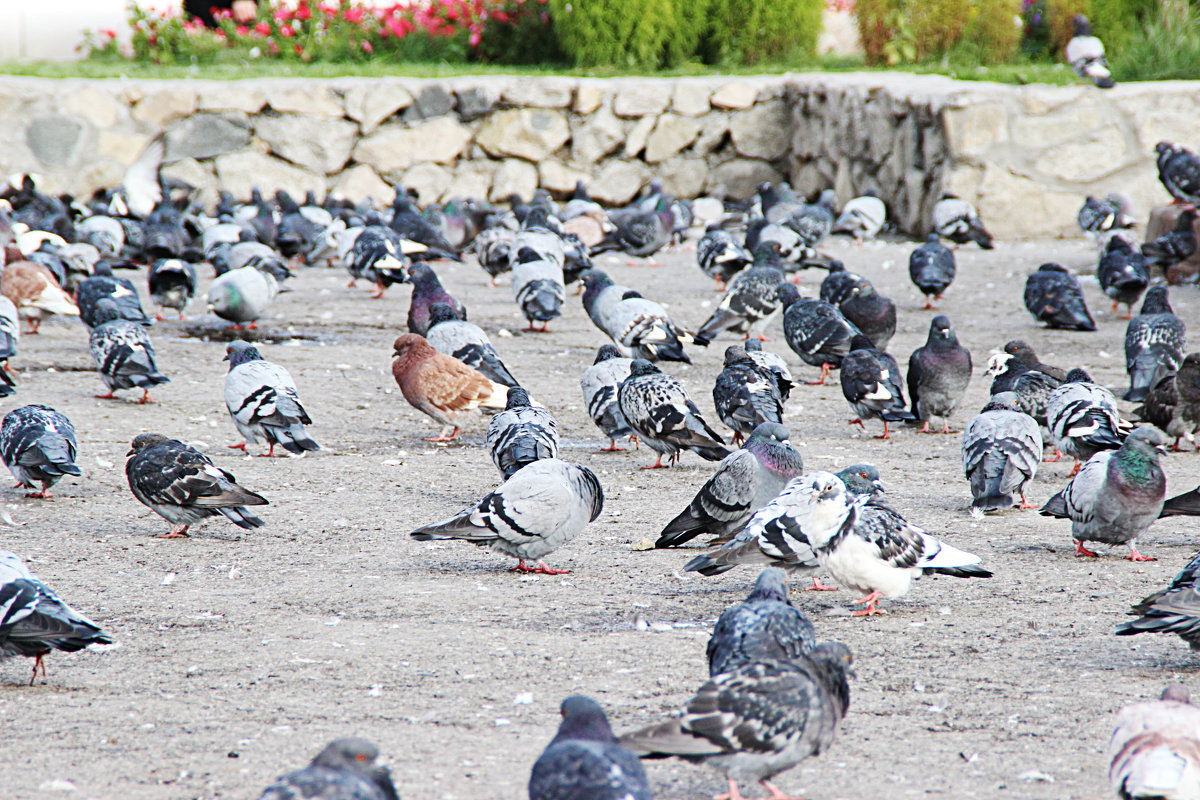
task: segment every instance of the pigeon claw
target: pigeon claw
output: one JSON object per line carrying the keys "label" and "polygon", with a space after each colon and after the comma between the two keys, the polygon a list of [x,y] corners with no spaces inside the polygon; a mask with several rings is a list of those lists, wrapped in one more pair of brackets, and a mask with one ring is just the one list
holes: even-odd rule
{"label": "pigeon claw", "polygon": [[714,796],[713,800],[748,800],[741,793],[736,781],[732,778],[729,778],[729,792]]}
{"label": "pigeon claw", "polygon": [[602,448],[600,452],[624,452],[625,448],[618,447],[616,444],[615,439],[610,439],[610,446]]}
{"label": "pigeon claw", "polygon": [[432,442],[447,442],[456,438],[461,431],[456,427],[453,427],[451,432],[448,434],[444,432],[436,436],[430,437],[424,437],[423,441]]}
{"label": "pigeon claw", "polygon": [[115,393],[112,391],[107,392],[109,393],[94,395],[95,399],[116,399]]}
{"label": "pigeon claw", "polygon": [[777,787],[768,781],[764,779],[759,782],[769,793],[767,800],[805,800],[804,798],[788,795],[784,793]]}
{"label": "pigeon claw", "polygon": [[807,385],[824,385],[831,369],[831,365],[827,363],[822,363],[821,370],[818,380],[813,382],[807,382]]}
{"label": "pigeon claw", "polygon": [[[889,431],[888,423],[885,419],[883,423],[884,426],[883,433],[874,437],[874,438],[879,439],[891,439]],[[861,426],[865,429],[865,425]],[[862,425],[860,420],[860,425]]]}
{"label": "pigeon claw", "polygon": [[1149,557],[1142,555],[1131,543],[1130,548],[1132,553],[1124,558],[1133,562],[1148,562],[1158,560],[1154,557]]}
{"label": "pigeon claw", "polygon": [[190,538],[188,532],[189,524],[172,528],[169,532],[157,535],[156,538],[170,539],[179,538]]}
{"label": "pigeon claw", "polygon": [[1056,448],[1054,457],[1047,457],[1043,458],[1043,463],[1053,463],[1058,461],[1062,459],[1064,454]]}
{"label": "pigeon claw", "polygon": [[851,616],[868,616],[885,613],[883,610],[878,608],[877,603],[882,596],[881,592],[877,590],[860,599],[853,602],[856,604],[866,604],[864,608],[858,610],[853,612]]}
{"label": "pigeon claw", "polygon": [[511,568],[510,571],[524,573],[554,575],[569,574],[571,570],[561,570],[550,568],[544,561],[540,560],[534,568],[527,565],[524,559],[519,559],[518,565]]}
{"label": "pigeon claw", "polygon": [[1082,541],[1076,541],[1076,551],[1075,555],[1078,557],[1086,557],[1099,558],[1098,554],[1087,549],[1084,545]]}
{"label": "pigeon claw", "polygon": [[926,301],[922,309],[925,310],[932,310],[936,309],[932,299],[930,296],[926,296]]}
{"label": "pigeon claw", "polygon": [[1080,461],[1076,457],[1072,471],[1069,473],[1067,477],[1072,477],[1078,474],[1080,470],[1082,465]]}
{"label": "pigeon claw", "polygon": [[237,444],[227,446],[228,449],[242,450],[244,452],[248,452],[247,447],[247,441],[243,441]]}
{"label": "pigeon claw", "polygon": [[814,576],[812,579],[812,585],[805,587],[804,591],[837,591],[838,587],[823,584],[818,577]]}
{"label": "pigeon claw", "polygon": [[662,455],[660,453],[658,457],[654,464],[642,467],[643,470],[659,469],[664,468],[669,468],[670,464],[665,465],[661,463],[662,459]]}
{"label": "pigeon claw", "polygon": [[148,389],[143,389],[144,393],[142,398],[136,402],[139,404],[155,404],[151,397]]}
{"label": "pigeon claw", "polygon": [[41,669],[43,678],[48,677],[47,669],[45,663],[45,656],[49,654],[50,650],[43,650],[36,654],[29,686],[33,686],[36,680],[39,668]]}

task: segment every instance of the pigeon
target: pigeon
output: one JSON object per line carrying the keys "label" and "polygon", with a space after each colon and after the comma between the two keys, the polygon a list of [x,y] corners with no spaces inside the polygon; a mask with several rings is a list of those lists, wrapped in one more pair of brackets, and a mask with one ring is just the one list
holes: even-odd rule
{"label": "pigeon", "polygon": [[195,268],[187,262],[177,259],[161,259],[152,263],[148,272],[148,285],[151,297],[159,308],[155,318],[159,321],[163,320],[163,308],[173,308],[178,312],[180,320],[184,319],[184,310],[194,295],[196,288],[196,277]]}
{"label": "pigeon", "polygon": [[923,424],[921,433],[930,433],[929,420],[938,416],[943,420],[942,433],[950,433],[948,420],[962,400],[973,373],[971,353],[959,344],[949,318],[940,314],[932,320],[925,345],[915,350],[909,358],[907,380],[911,403],[911,414]]}
{"label": "pigeon", "polygon": [[916,420],[906,407],[900,370],[894,358],[873,346],[870,339],[861,333],[851,340],[850,352],[842,361],[840,379],[843,395],[859,416],[849,424],[857,424],[865,429],[864,420],[877,417],[884,423],[883,433],[875,438],[890,439],[889,422]]}
{"label": "pigeon", "polygon": [[1109,390],[1093,382],[1087,372],[1081,369],[1073,369],[1068,373],[1064,382],[1050,394],[1047,405],[1047,420],[1055,446],[1059,451],[1076,459],[1076,469],[1098,452],[1116,449],[1120,447],[1130,427],[1120,416],[1115,397]]}
{"label": "pigeon", "polygon": [[1106,756],[1109,766],[1109,782],[1117,797],[1130,800],[1195,800],[1200,797],[1200,710],[1190,703],[1190,694],[1185,686],[1167,685],[1158,701],[1146,701],[1123,706],[1117,716],[1115,729],[1109,741]]}
{"label": "pigeon", "polygon": [[[545,258],[531,247],[521,247],[516,253],[512,266],[512,286],[515,300],[529,324],[524,330],[528,332],[548,332],[549,321],[561,316],[566,292],[563,280],[563,272],[561,264]],[[535,322],[542,323],[540,328],[534,326]]]}
{"label": "pigeon", "polygon": [[512,247],[517,235],[515,230],[502,224],[496,224],[482,230],[471,243],[470,251],[476,255],[480,266],[492,279],[493,285],[500,274],[509,271],[512,263],[511,259]]}
{"label": "pigeon", "polygon": [[341,738],[329,743],[312,761],[308,767],[282,776],[262,793],[258,800],[398,800],[398,795],[387,768],[377,763],[379,751],[371,742],[357,738]]}
{"label": "pigeon", "polygon": [[[754,266],[743,270],[734,277],[725,295],[708,319],[696,332],[696,336],[710,341],[723,331],[745,334],[745,338],[755,335],[761,340],[765,339],[763,331],[780,310],[781,298],[778,288],[784,280],[784,273],[776,267],[760,265],[760,254],[756,250]],[[769,258],[768,251],[764,251],[763,258]]]}
{"label": "pigeon", "polygon": [[[603,491],[594,473],[587,468],[554,458],[538,460],[518,470],[508,479],[476,504],[452,517],[411,531],[411,537],[420,541],[448,539],[462,539],[518,559],[518,564],[512,571],[556,575],[570,572],[549,568],[542,559],[576,537],[588,523],[595,520],[603,509]],[[537,560],[537,567],[528,567],[526,560]]]}
{"label": "pigeon", "polygon": [[120,258],[125,245],[125,236],[124,229],[119,221],[110,216],[98,214],[80,221],[76,228],[81,241],[87,242],[96,247],[102,258]]}
{"label": "pigeon", "polygon": [[1047,409],[1050,394],[1062,382],[1041,371],[1031,369],[1018,358],[1006,353],[1000,353],[992,356],[989,360],[986,375],[994,378],[989,390],[992,396],[1002,392],[1008,392],[1014,395],[1013,402],[1016,409],[1031,416],[1042,426],[1048,428]]}
{"label": "pigeon", "polygon": [[1197,213],[1193,207],[1185,207],[1178,216],[1172,229],[1159,237],[1142,245],[1141,250],[1147,269],[1158,266],[1169,278],[1171,268],[1191,258],[1197,250],[1197,240],[1195,232]]}
{"label": "pigeon", "polygon": [[351,279],[349,286],[353,287],[359,278],[369,279],[375,286],[374,298],[382,298],[387,288],[392,285],[408,282],[408,271],[413,265],[408,253],[423,250],[424,245],[417,245],[403,238],[389,227],[380,224],[365,226],[354,239],[349,253],[343,259]]}
{"label": "pigeon", "polygon": [[742,346],[751,360],[762,369],[770,374],[776,382],[781,397],[785,402],[796,385],[786,361],[776,353],[762,350],[762,343],[755,339],[747,339]]}
{"label": "pigeon", "polygon": [[790,304],[785,303],[783,326],[786,341],[791,349],[808,365],[821,367],[819,379],[810,385],[823,385],[830,371],[841,367],[843,359],[850,351],[851,340],[856,336],[861,335],[861,331],[828,302],[796,296]]}
{"label": "pigeon", "polygon": [[696,253],[698,265],[703,273],[714,280],[718,289],[723,291],[726,284],[740,271],[749,266],[753,259],[749,250],[737,241],[731,234],[721,228],[720,224],[714,223],[707,227],[705,233],[696,243]]}
{"label": "pigeon", "polygon": [[405,240],[424,246],[421,255],[428,259],[444,259],[461,261],[460,257],[453,252],[454,248],[427,220],[423,218],[410,198],[403,192],[398,192],[394,202],[390,226],[395,231]]}
{"label": "pigeon", "polygon": [[777,253],[783,270],[790,273],[795,273],[793,281],[799,281],[799,272],[821,264],[820,255],[813,249],[805,246],[802,238],[796,231],[784,224],[771,222],[761,218],[748,225],[745,237],[745,248],[752,253],[764,247],[770,248]]}
{"label": "pigeon", "polygon": [[274,241],[275,248],[287,259],[298,259],[308,264],[307,255],[315,250],[324,237],[324,228],[302,212],[301,206],[285,191],[279,189],[274,196],[280,212],[280,217]]}
{"label": "pigeon", "polygon": [[950,193],[945,193],[934,206],[932,212],[932,231],[939,236],[961,245],[973,240],[982,249],[993,249],[993,239],[984,227],[977,211],[970,203]]}
{"label": "pigeon", "polygon": [[407,317],[407,325],[409,332],[422,336],[426,335],[431,325],[431,308],[434,303],[442,303],[450,306],[454,311],[457,318],[465,321],[467,317],[466,308],[443,288],[434,270],[426,264],[418,263],[413,265],[409,271],[409,279],[413,286],[413,291]]}
{"label": "pigeon", "polygon": [[96,325],[90,332],[89,347],[99,375],[109,392],[96,396],[101,399],[114,399],[116,390],[139,388],[144,392],[139,404],[152,403],[150,389],[171,380],[158,370],[154,349],[144,326],[121,318],[117,304],[107,297],[100,300],[92,312]]}
{"label": "pigeon", "polygon": [[618,394],[620,384],[629,377],[632,359],[622,357],[619,350],[614,345],[603,345],[598,351],[594,362],[582,375],[580,381],[583,398],[593,422],[610,440],[610,447],[602,448],[602,452],[621,451],[625,448],[616,447],[616,439],[623,437],[635,437],[635,433],[623,416],[619,407]]}
{"label": "pigeon", "polygon": [[742,347],[734,345],[726,349],[723,369],[716,379],[713,390],[714,406],[721,421],[734,431],[734,444],[740,445],[745,436],[749,435],[760,423],[769,422],[782,423],[783,403],[775,377],[759,368]]}
{"label": "pigeon", "polygon": [[707,544],[723,544],[745,528],[753,514],[775,498],[789,481],[803,473],[802,456],[791,446],[789,429],[778,423],[764,422],[753,431],[743,447],[724,458],[711,478],[702,486],[688,506],[664,527],[655,544],[656,548],[679,547],[701,533],[715,537]]}
{"label": "pigeon", "polygon": [[1194,650],[1200,649],[1200,553],[1198,551],[1187,563],[1166,588],[1149,595],[1131,609],[1129,614],[1139,618],[1119,625],[1115,631],[1116,635],[1123,636],[1145,633],[1173,633],[1179,636]]}
{"label": "pigeon", "polygon": [[1104,89],[1111,88],[1115,85],[1106,59],[1104,46],[1100,39],[1093,35],[1088,19],[1084,15],[1078,14],[1072,18],[1073,36],[1068,42],[1065,49],[1066,60],[1078,76],[1091,81],[1098,87]]}
{"label": "pigeon", "polygon": [[1108,242],[1100,258],[1097,269],[1097,278],[1104,293],[1113,300],[1112,310],[1116,313],[1119,304],[1125,304],[1129,311],[1125,318],[1130,318],[1132,314],[1132,306],[1141,296],[1149,284],[1148,269],[1143,255],[1120,236],[1113,236]]}
{"label": "pigeon", "polygon": [[41,483],[41,490],[26,495],[33,498],[51,498],[50,488],[65,475],[80,476],[82,471],[75,464],[77,445],[74,426],[66,416],[46,405],[35,404],[16,408],[6,414],[0,427],[0,457],[18,482],[16,488],[35,489],[35,483]]}
{"label": "pigeon", "polygon": [[0,293],[16,305],[20,317],[28,321],[31,334],[36,334],[43,318],[48,314],[56,314],[68,316],[79,316],[79,310],[72,298],[61,287],[58,280],[43,266],[30,261],[16,261],[6,264],[0,274]]}
{"label": "pigeon", "polygon": [[828,273],[822,281],[819,290],[819,299],[838,307],[849,298],[854,290],[863,285],[869,284],[868,280],[862,276],[846,270],[843,263],[835,260],[830,263]]}
{"label": "pigeon", "polygon": [[1172,312],[1166,286],[1156,286],[1147,291],[1140,313],[1128,323],[1125,338],[1125,354],[1126,368],[1130,378],[1130,387],[1123,399],[1136,402],[1145,400],[1150,390],[1169,373],[1177,371],[1181,365],[1186,344],[1185,326],[1182,320]]}
{"label": "pigeon", "polygon": [[430,327],[426,336],[428,343],[440,352],[453,357],[479,371],[494,382],[510,387],[518,386],[518,382],[506,366],[485,332],[476,325],[457,318],[452,307],[444,303],[433,303],[430,308]]}
{"label": "pigeon", "polygon": [[833,190],[827,189],[822,191],[816,203],[803,205],[794,211],[784,220],[784,224],[798,234],[804,247],[812,249],[831,233],[835,223],[834,206],[837,197]]}
{"label": "pigeon", "polygon": [[538,460],[557,458],[559,442],[557,422],[548,410],[532,405],[527,391],[519,386],[508,388],[506,409],[491,418],[487,430],[487,442],[493,462],[501,474],[503,480],[508,480],[521,468]]}
{"label": "pigeon", "polygon": [[94,644],[112,644],[114,640],[96,624],[68,605],[34,575],[17,554],[0,550],[0,657],[0,661],[17,655],[35,659],[29,686],[35,682],[39,666],[46,675],[44,659],[51,651],[76,652]]}
{"label": "pigeon", "polygon": [[534,764],[530,778],[528,791],[530,800],[651,800],[652,794],[644,769],[637,757],[618,743],[600,706],[590,698],[576,695],[566,698],[561,705],[562,721],[555,736]]}
{"label": "pigeon", "polygon": [[1036,508],[1025,499],[1026,487],[1035,477],[1043,455],[1043,443],[1038,423],[1029,415],[1016,409],[1014,394],[1008,392],[993,394],[981,411],[964,428],[962,442],[962,461],[964,473],[970,485],[972,496],[972,510],[985,513],[998,511],[1015,506],[1021,509]]}
{"label": "pigeon", "polygon": [[1076,556],[1097,556],[1085,547],[1086,542],[1093,541],[1111,545],[1128,544],[1131,554],[1125,558],[1136,562],[1154,560],[1139,553],[1135,541],[1158,518],[1164,507],[1166,480],[1159,463],[1159,453],[1167,442],[1162,434],[1153,428],[1139,428],[1129,434],[1119,450],[1099,452],[1086,462],[1067,487],[1052,497],[1040,511],[1042,515],[1072,520],[1072,536],[1076,543]]}
{"label": "pigeon", "polygon": [[1176,203],[1193,204],[1200,203],[1200,158],[1184,147],[1165,141],[1161,141],[1156,144],[1156,164],[1160,181]]}
{"label": "pigeon", "polygon": [[630,376],[619,385],[618,402],[621,413],[640,439],[659,455],[656,462],[645,469],[665,468],[661,461],[664,455],[668,455],[671,465],[677,460],[680,450],[688,448],[707,461],[719,461],[729,454],[721,437],[707,424],[679,381],[673,377],[665,374],[647,360],[638,358],[631,363]]}
{"label": "pigeon", "polygon": [[75,299],[79,309],[81,321],[91,330],[101,323],[96,319],[97,304],[103,299],[107,299],[117,308],[120,319],[143,325],[149,325],[150,321],[142,307],[138,292],[132,283],[126,279],[113,277],[111,267],[102,261],[92,276],[82,281],[76,288]]}
{"label": "pigeon", "polygon": [[707,340],[689,333],[675,324],[661,305],[642,297],[640,293],[612,283],[611,279],[602,271],[590,269],[583,272],[580,277],[584,286],[583,305],[593,323],[613,341],[632,353],[634,357],[652,361],[663,360],[690,363],[690,359],[683,350],[683,343],[706,345]]}
{"label": "pigeon", "polygon": [[670,242],[675,224],[675,215],[672,209],[675,199],[669,195],[660,195],[652,209],[626,212],[609,215],[614,227],[597,246],[591,249],[591,255],[619,249],[632,257],[650,258]]}
{"label": "pigeon", "polygon": [[874,239],[886,223],[886,205],[874,193],[869,193],[852,199],[844,205],[832,228],[832,233],[844,233],[852,235],[857,242]]}
{"label": "pigeon", "polygon": [[1053,379],[1056,384],[1065,380],[1067,372],[1061,368],[1041,362],[1033,348],[1023,340],[1011,340],[1003,346],[1003,352],[1014,357],[1029,370],[1041,373]]}
{"label": "pigeon", "polygon": [[745,601],[724,611],[718,619],[707,647],[710,678],[749,663],[767,661],[791,661],[800,657],[815,644],[816,635],[813,626],[803,612],[793,606],[788,599],[785,571],[771,567],[760,573],[753,590]]}
{"label": "pigeon", "polygon": [[279,294],[279,284],[276,277],[272,272],[252,266],[235,268],[213,280],[208,293],[208,309],[219,317],[232,323],[230,329],[237,330],[242,328],[253,329],[257,327],[257,320],[264,315]]}
{"label": "pigeon", "polygon": [[159,434],[145,433],[134,438],[127,456],[126,475],[131,491],[138,500],[172,524],[172,529],[156,538],[172,538],[187,537],[189,526],[210,517],[223,516],[239,527],[247,529],[262,527],[266,524],[247,510],[246,506],[267,505],[267,499],[238,485],[233,475],[215,466],[211,459],[191,446]]}
{"label": "pigeon", "polygon": [[1180,439],[1186,438],[1195,445],[1195,433],[1200,430],[1200,353],[1192,353],[1185,357],[1177,373],[1170,374],[1159,380],[1148,394],[1142,407],[1134,410],[1141,419],[1153,424],[1175,440],[1171,449],[1180,451]]}
{"label": "pigeon", "polygon": [[867,282],[852,289],[849,296],[838,305],[838,309],[844,317],[869,339],[875,347],[884,352],[896,330],[896,308],[894,302],[880,294]]}
{"label": "pigeon", "polygon": [[308,434],[304,426],[313,422],[301,404],[297,388],[289,372],[283,367],[264,360],[258,350],[247,342],[236,340],[227,345],[225,360],[229,362],[224,391],[226,405],[235,425],[244,438],[243,442],[229,447],[246,452],[248,442],[266,441],[270,446],[267,457],[273,456],[274,447],[278,444],[290,453],[301,455],[305,452],[319,450],[319,446]]}
{"label": "pigeon", "polygon": [[932,232],[928,237],[926,243],[914,249],[909,258],[909,274],[913,283],[926,298],[924,309],[934,309],[933,300],[939,300],[956,277],[956,263],[953,251],[940,244],[938,234]]}
{"label": "pigeon", "polygon": [[715,766],[727,775],[730,798],[741,798],[739,783],[760,782],[775,798],[786,796],[769,782],[772,777],[801,763],[806,758],[824,752],[831,746],[838,726],[849,705],[848,673],[852,658],[848,647],[838,642],[818,644],[792,660],[763,660],[746,663],[712,677],[690,700],[682,714],[670,720],[620,737],[621,743],[644,758],[678,757]]}
{"label": "pigeon", "polygon": [[463,414],[477,408],[501,410],[506,406],[508,387],[490,380],[483,374],[452,357],[436,351],[422,336],[411,333],[398,337],[394,343],[393,375],[405,398],[411,405],[434,419],[444,426],[440,434],[433,437],[426,437],[426,441],[442,442],[454,439],[459,433]]}
{"label": "pigeon", "polygon": [[0,296],[0,397],[8,397],[16,392],[16,384],[12,376],[12,370],[8,360],[16,356],[20,336],[20,329],[18,312],[14,304],[6,297]]}
{"label": "pigeon", "polygon": [[1103,234],[1111,231],[1133,227],[1135,220],[1128,214],[1129,200],[1123,195],[1114,193],[1100,199],[1089,194],[1077,215],[1078,224],[1085,233],[1094,234]]}
{"label": "pigeon", "polygon": [[1082,290],[1077,279],[1059,264],[1048,263],[1040,266],[1038,270],[1028,276],[1024,290],[1024,302],[1027,309],[1037,322],[1043,323],[1049,328],[1083,331],[1095,331],[1096,326],[1086,306]]}

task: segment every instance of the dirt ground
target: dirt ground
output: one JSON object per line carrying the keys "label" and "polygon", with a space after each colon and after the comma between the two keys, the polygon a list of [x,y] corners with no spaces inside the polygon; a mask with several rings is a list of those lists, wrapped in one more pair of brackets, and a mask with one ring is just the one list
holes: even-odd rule
{"label": "dirt ground", "polygon": [[[238,439],[223,404],[223,344],[186,334],[196,323],[161,322],[152,329],[163,371],[172,377],[151,406],[92,398],[100,390],[78,320],[53,321],[20,343],[20,391],[5,407],[41,401],[66,413],[79,429],[81,478],[62,482],[49,502],[6,489],[2,499],[16,526],[0,528],[0,547],[21,553],[46,583],[117,638],[118,647],[49,658],[49,678],[29,689],[26,660],[0,663],[0,796],[7,798],[253,798],[278,775],[304,765],[330,738],[358,734],[379,744],[404,798],[524,798],[531,765],[556,729],[561,698],[583,692],[600,701],[618,733],[651,722],[681,706],[706,678],[704,647],[716,616],[743,597],[757,573],[745,567],[711,579],[680,571],[695,551],[633,551],[686,505],[713,467],[689,453],[674,470],[642,471],[648,452],[598,453],[603,442],[582,406],[577,379],[604,341],[573,296],[549,335],[525,335],[507,284],[492,288],[476,265],[438,266],[445,283],[490,335],[514,373],[559,418],[565,457],[595,469],[607,493],[604,513],[583,535],[548,559],[571,575],[518,578],[507,558],[461,543],[417,543],[407,531],[457,511],[495,487],[497,475],[482,444],[484,417],[450,447],[424,443],[438,426],[405,404],[390,375],[391,342],[404,326],[409,289],[395,286],[381,302],[347,286],[342,270],[311,269],[297,276],[264,325],[263,356],[290,368],[314,421],[310,431],[325,449],[305,458],[250,458],[225,447]],[[1067,524],[1024,511],[972,520],[958,436],[924,436],[907,429],[882,442],[845,423],[853,414],[835,382],[795,391],[785,418],[808,467],[833,469],[863,460],[879,465],[890,502],[913,522],[984,558],[994,580],[925,579],[876,619],[850,618],[851,593],[792,593],[824,639],[845,641],[856,657],[850,711],[830,752],[778,777],[782,789],[818,800],[883,797],[1096,798],[1108,795],[1104,750],[1116,709],[1180,679],[1196,688],[1197,658],[1174,636],[1113,637],[1130,604],[1166,583],[1196,548],[1197,522],[1177,519],[1156,524],[1141,545],[1157,562],[1134,565],[1118,550],[1095,561],[1075,558]],[[1021,307],[1023,276],[1047,259],[1087,270],[1096,260],[1090,244],[1081,241],[1000,245],[995,251],[959,250],[959,276],[941,305],[976,358],[976,374],[955,431],[986,401],[986,356],[1010,338],[1025,337],[1050,364],[1087,367],[1099,382],[1123,389],[1123,331],[1091,277],[1085,283],[1098,333],[1041,331]],[[156,540],[168,525],[131,497],[122,469],[131,438],[153,430],[192,442],[272,503],[261,512],[268,526],[250,534],[218,519],[195,529],[190,540]],[[904,365],[932,319],[907,276],[908,243],[854,245],[836,242],[828,247],[898,303],[901,323],[890,349]],[[678,321],[697,327],[719,299],[687,249],[662,256],[663,267],[631,266],[611,255],[598,262],[616,279],[668,304]],[[711,768],[667,760],[646,765],[657,797],[700,799],[724,790],[723,778]],[[727,339],[683,365],[667,364],[715,425],[710,392]],[[1172,494],[1200,481],[1200,457],[1182,453],[1164,460]],[[1070,463],[1043,464],[1029,498],[1040,503],[1065,484]],[[1194,288],[1171,295],[1179,316],[1192,322],[1200,305]],[[776,321],[768,334],[805,380],[816,374],[787,349]],[[801,288],[814,295],[820,275],[808,273]]]}

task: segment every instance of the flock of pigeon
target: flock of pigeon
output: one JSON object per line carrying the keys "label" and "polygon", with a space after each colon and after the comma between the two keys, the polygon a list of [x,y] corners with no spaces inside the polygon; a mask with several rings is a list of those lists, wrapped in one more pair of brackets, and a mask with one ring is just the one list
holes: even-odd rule
{"label": "flock of pigeon", "polygon": [[[810,577],[814,590],[833,590],[822,578],[861,593],[859,616],[885,613],[879,603],[904,596],[923,574],[990,579],[981,558],[927,533],[884,502],[878,468],[854,463],[837,472],[806,470],[783,422],[785,405],[800,386],[784,357],[761,348],[766,326],[780,316],[786,346],[824,382],[835,372],[856,424],[878,423],[884,440],[901,431],[948,434],[975,368],[947,315],[932,317],[926,343],[910,354],[906,375],[887,349],[897,327],[896,304],[819,248],[829,235],[874,239],[887,225],[884,202],[868,194],[836,208],[832,191],[810,202],[783,186],[764,185],[745,202],[680,202],[656,185],[626,209],[604,209],[580,186],[562,203],[545,194],[499,206],[467,199],[424,207],[402,190],[392,207],[255,193],[243,203],[225,193],[211,212],[158,177],[162,142],[156,142],[120,187],[83,201],[43,194],[31,178],[0,192],[0,379],[0,396],[19,398],[37,386],[16,383],[6,362],[47,315],[79,316],[106,392],[142,390],[141,403],[170,378],[159,372],[138,285],[116,273],[141,271],[154,304],[184,314],[196,291],[196,267],[214,270],[206,308],[232,328],[255,327],[298,268],[340,266],[381,296],[393,285],[411,286],[406,332],[393,342],[392,374],[405,400],[439,426],[427,441],[449,442],[482,410],[491,414],[485,438],[500,484],[462,512],[411,531],[413,540],[461,539],[516,559],[515,571],[561,575],[545,561],[601,515],[605,491],[593,470],[560,458],[558,422],[516,378],[499,349],[438,280],[437,263],[475,259],[494,284],[506,274],[528,332],[549,334],[553,321],[568,313],[567,287],[577,285],[584,313],[607,339],[578,379],[585,408],[613,451],[623,440],[646,445],[657,457],[646,469],[670,467],[688,450],[716,465],[691,502],[666,525],[653,547],[676,548],[706,534],[707,549],[682,567],[707,577],[745,564],[763,568],[749,597],[720,616],[708,645],[709,676],[679,715],[616,738],[600,706],[584,696],[566,698],[559,732],[532,769],[531,800],[650,798],[639,757],[703,761],[725,772],[732,800],[755,781],[781,799],[772,777],[829,748],[849,705],[850,649],[838,642],[819,642],[814,626],[788,599],[786,577]],[[1172,312],[1167,288],[1157,277],[1196,254],[1194,203],[1200,201],[1200,157],[1162,142],[1157,163],[1179,221],[1161,238],[1135,243],[1127,206],[1119,196],[1086,199],[1078,222],[1100,245],[1096,279],[1115,307],[1140,305],[1124,339],[1129,388],[1142,427],[1121,416],[1116,397],[1082,370],[1045,365],[1025,341],[1012,340],[986,361],[991,399],[963,428],[960,454],[975,516],[1031,507],[1024,494],[1043,460],[1075,459],[1073,478],[1039,512],[1069,521],[1078,557],[1093,557],[1088,543],[1128,546],[1133,561],[1146,560],[1136,542],[1160,516],[1200,514],[1200,488],[1169,499],[1159,454],[1200,432],[1200,354],[1185,355],[1185,324]],[[132,495],[172,525],[162,538],[187,538],[191,526],[217,516],[249,530],[266,524],[250,510],[269,501],[169,432],[139,434],[131,443],[125,470]],[[1200,797],[1198,714],[1176,686],[1160,701],[1126,709],[1114,739],[1113,784],[1121,797]],[[225,402],[245,449],[258,442],[296,456],[319,450],[293,377],[240,338],[226,347]],[[12,553],[0,552],[0,655],[34,658],[33,682],[48,652],[112,643],[102,628],[62,601]],[[697,266],[723,293],[708,319],[693,331],[673,319],[664,306],[594,267],[596,254],[613,251],[644,259],[683,240],[694,228]],[[28,497],[47,498],[63,476],[78,476],[76,427],[56,409],[32,403],[9,410],[0,427],[0,456]],[[341,738],[322,750],[309,767],[280,779],[262,797],[394,798],[398,795],[370,742]],[[955,246],[992,247],[992,240],[971,204],[947,194],[935,207],[928,240],[910,250],[909,275],[931,310],[956,278]],[[1165,590],[1143,600],[1117,635],[1172,631],[1200,650],[1200,553]],[[1096,330],[1077,279],[1064,267],[1047,263],[1027,277],[1024,302],[1036,322],[1066,331]],[[732,337],[711,392],[716,418],[733,433],[728,443],[664,364],[685,361],[723,336]],[[799,278],[810,269],[822,277],[813,297],[803,297]],[[1153,742],[1131,728],[1159,732]]]}

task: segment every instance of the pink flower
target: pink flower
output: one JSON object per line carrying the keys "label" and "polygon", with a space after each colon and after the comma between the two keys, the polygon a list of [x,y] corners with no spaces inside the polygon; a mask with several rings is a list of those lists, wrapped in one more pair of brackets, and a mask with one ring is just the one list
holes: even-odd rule
{"label": "pink flower", "polygon": [[481,33],[477,30],[473,30],[470,34],[468,39],[470,47],[476,47],[480,44],[481,38]]}
{"label": "pink flower", "polygon": [[373,47],[370,42],[365,39],[360,40],[360,44],[363,51],[369,55],[373,53]]}
{"label": "pink flower", "polygon": [[246,36],[250,33],[250,29],[244,25],[237,25],[235,29],[235,34],[240,37]]}
{"label": "pink flower", "polygon": [[117,38],[117,34],[115,30],[111,29],[103,29],[99,32],[111,40]]}
{"label": "pink flower", "polygon": [[290,38],[294,36],[295,32],[293,28],[289,25],[284,24],[280,27],[279,31],[282,36],[286,38]]}
{"label": "pink flower", "polygon": [[254,26],[255,33],[264,36],[270,35],[270,25],[265,21],[261,21]]}
{"label": "pink flower", "polygon": [[364,12],[362,8],[356,7],[344,9],[343,15],[343,19],[348,22],[354,24],[358,24],[362,22],[364,17]]}
{"label": "pink flower", "polygon": [[312,12],[309,6],[302,1],[295,11],[295,18],[298,20],[307,20],[311,18]]}

